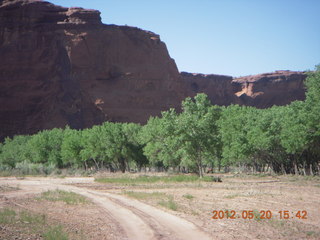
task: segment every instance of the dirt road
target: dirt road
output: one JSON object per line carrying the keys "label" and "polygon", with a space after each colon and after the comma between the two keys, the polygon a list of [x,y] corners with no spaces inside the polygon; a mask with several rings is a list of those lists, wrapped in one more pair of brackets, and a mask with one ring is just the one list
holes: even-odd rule
{"label": "dirt road", "polygon": [[94,178],[66,178],[62,179],[50,178],[27,178],[23,179],[9,178],[1,178],[0,184],[18,185],[20,190],[16,191],[1,193],[2,197],[11,198],[18,197],[22,195],[40,193],[44,191],[57,189],[75,192],[88,198],[99,206],[105,213],[105,218],[112,218],[112,221],[117,223],[120,230],[119,233],[126,239],[172,239],[213,239],[209,235],[204,232],[196,225],[188,221],[136,200],[115,194],[108,193],[96,190],[91,190],[70,185],[70,184],[87,183],[93,183]]}

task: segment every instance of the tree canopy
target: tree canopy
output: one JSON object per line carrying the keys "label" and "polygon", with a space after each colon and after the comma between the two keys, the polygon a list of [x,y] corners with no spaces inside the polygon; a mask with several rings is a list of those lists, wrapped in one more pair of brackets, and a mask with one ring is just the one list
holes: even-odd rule
{"label": "tree canopy", "polygon": [[276,106],[266,109],[235,105],[224,107],[212,105],[205,94],[199,94],[192,98],[186,98],[182,103],[182,108],[180,114],[173,109],[162,112],[160,117],[150,117],[149,121],[143,126],[133,123],[118,123],[106,122],[99,126],[81,130],[75,130],[68,127],[61,129],[44,130],[29,136],[15,136],[11,138],[6,138],[0,145],[0,166],[14,168],[23,163],[41,164],[58,168],[76,168],[93,169],[107,168],[111,170],[130,171],[134,169],[139,171],[144,167],[150,167],[166,170],[170,168],[196,173],[202,178],[205,167],[222,166],[227,167],[231,166],[248,167],[260,171],[270,167],[275,173],[320,174],[320,69],[319,65],[315,71],[309,73],[305,83],[307,89],[305,101],[297,101],[285,106]]}

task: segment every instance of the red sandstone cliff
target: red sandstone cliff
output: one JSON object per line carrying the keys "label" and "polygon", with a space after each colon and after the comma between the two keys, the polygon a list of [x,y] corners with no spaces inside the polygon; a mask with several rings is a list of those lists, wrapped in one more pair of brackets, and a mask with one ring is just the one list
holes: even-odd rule
{"label": "red sandstone cliff", "polygon": [[306,79],[306,75],[304,72],[286,71],[276,71],[276,72],[236,78],[232,81],[232,85],[234,85],[234,89],[239,89],[234,93],[239,99],[240,104],[252,106],[255,106],[259,108],[265,108],[270,107],[274,105],[285,105],[295,100],[304,100],[305,98],[304,80]]}
{"label": "red sandstone cliff", "polygon": [[219,105],[229,105],[233,103],[238,103],[238,97],[234,94],[236,90],[232,84],[233,77],[229,76],[211,74],[207,75],[203,74],[195,74],[183,72],[182,71],[181,76],[186,86],[187,94],[192,97],[199,93],[203,93],[207,94],[212,103]]}
{"label": "red sandstone cliff", "polygon": [[296,72],[279,72],[236,79],[228,76],[179,73],[174,60],[170,58],[166,47],[157,34],[132,27],[101,24],[100,11],[77,8],[64,8],[41,0],[0,0],[0,139],[8,135],[33,133],[39,130],[69,125],[73,128],[81,128],[88,127],[106,120],[126,122],[144,122],[152,115],[158,115],[160,111],[179,106],[182,99],[200,92],[206,92],[214,104],[225,105],[235,103],[264,107],[286,104],[293,100],[304,98],[303,80],[306,75]]}
{"label": "red sandstone cliff", "polygon": [[74,128],[88,127],[106,120],[144,122],[152,115],[158,114],[162,110],[177,106],[184,96],[183,89],[175,63],[169,56],[165,45],[156,34],[131,27],[123,27],[102,24],[100,18],[100,12],[93,10],[86,10],[79,8],[63,8],[44,1],[32,0],[0,1],[0,139],[7,135],[33,133],[42,129],[65,126],[67,124]]}
{"label": "red sandstone cliff", "polygon": [[238,78],[233,78],[229,76],[213,75],[215,74],[210,75],[183,73],[181,75],[186,85],[186,88],[189,96],[193,96],[200,92],[206,93],[214,104],[221,105],[238,104],[243,105],[254,106],[258,108],[266,108],[275,105],[285,105],[295,100],[304,100],[305,96],[304,81],[307,75],[303,72],[287,71],[277,71],[272,73],[267,73],[242,77]]}

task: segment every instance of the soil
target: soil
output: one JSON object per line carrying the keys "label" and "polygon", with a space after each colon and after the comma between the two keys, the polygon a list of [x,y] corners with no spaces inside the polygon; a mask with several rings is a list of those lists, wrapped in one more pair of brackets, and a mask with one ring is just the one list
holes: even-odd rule
{"label": "soil", "polygon": [[[316,177],[312,178],[289,176],[269,176],[263,177],[222,175],[222,183],[210,182],[182,183],[119,184],[113,183],[105,184],[94,182],[94,178],[39,178],[31,177],[21,179],[13,178],[0,178],[0,208],[9,207],[15,209],[26,209],[38,213],[45,213],[52,224],[58,223],[64,226],[71,239],[320,239],[320,178]],[[91,200],[91,204],[68,205],[62,202],[52,202],[45,200],[39,200],[39,194],[44,191],[58,189],[70,191],[83,195]],[[0,232],[0,239],[41,239],[41,236],[26,236],[13,229],[7,228]],[[236,211],[235,219],[227,219],[226,214],[220,219],[212,219],[214,210],[221,211]],[[177,207],[176,212],[159,205],[159,201],[169,199],[169,196]],[[253,210],[255,215],[254,219],[243,219],[241,213],[245,211]],[[270,210],[272,214],[272,219],[260,219],[262,210]],[[279,211],[289,211],[290,219],[281,219]],[[129,193],[145,194],[137,200]],[[306,213],[306,219],[299,218],[295,213]],[[114,174],[107,174],[108,177],[119,176]]]}

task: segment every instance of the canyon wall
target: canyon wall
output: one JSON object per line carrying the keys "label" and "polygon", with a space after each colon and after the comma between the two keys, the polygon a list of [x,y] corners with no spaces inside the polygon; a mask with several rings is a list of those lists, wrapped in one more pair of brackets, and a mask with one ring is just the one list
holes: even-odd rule
{"label": "canyon wall", "polygon": [[1,1],[0,14],[0,139],[8,135],[33,133],[39,130],[68,125],[73,128],[83,128],[98,124],[106,120],[121,121],[145,122],[150,116],[172,107],[177,107],[185,95],[181,80],[174,60],[170,58],[166,47],[157,34],[132,27],[108,25],[102,24],[99,11],[76,8],[63,8],[44,1],[30,0],[17,0],[15,1]]}
{"label": "canyon wall", "polygon": [[179,108],[181,101],[188,96],[193,96],[199,92],[206,92],[214,104],[227,105],[233,103],[264,107],[286,104],[293,100],[304,98],[303,79],[306,77],[304,73],[286,71],[234,79],[228,76],[179,73],[174,60],[170,58],[165,44],[160,39],[159,35],[133,27],[101,24],[100,11],[77,8],[64,8],[41,0],[1,0],[0,5],[0,139],[17,134],[31,134],[40,130],[68,126],[78,129],[102,123],[104,121],[134,122],[145,123],[150,116],[159,115],[161,111],[172,107]]}
{"label": "canyon wall", "polygon": [[233,78],[229,76],[196,74],[186,73],[182,72],[181,75],[186,85],[186,89],[188,92],[188,96],[193,96],[200,92],[206,93],[209,97],[212,103],[219,105],[226,105],[235,104],[251,106],[259,108],[267,108],[276,105],[285,105],[295,100],[305,100],[305,94],[304,81],[307,76],[305,72],[287,71],[274,71],[276,72],[246,76],[238,78]]}

